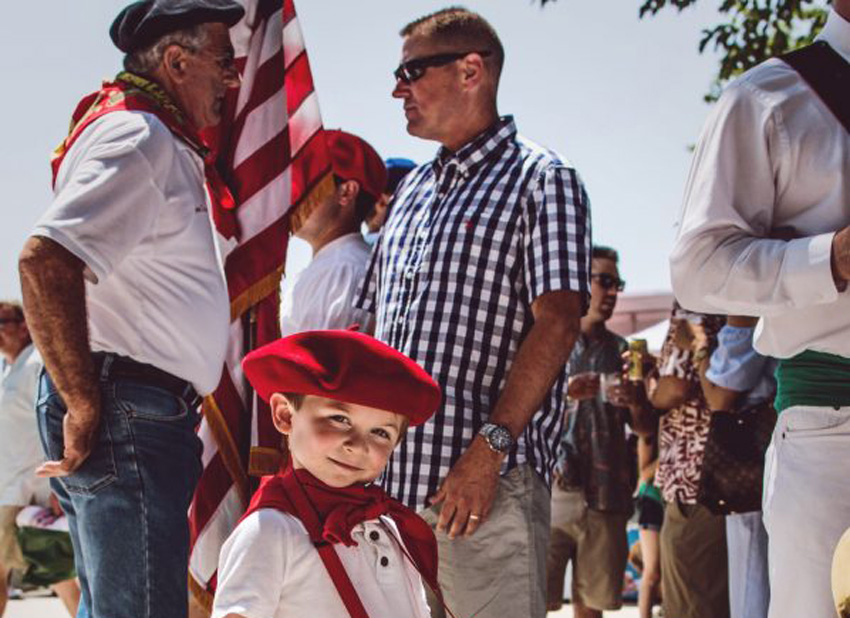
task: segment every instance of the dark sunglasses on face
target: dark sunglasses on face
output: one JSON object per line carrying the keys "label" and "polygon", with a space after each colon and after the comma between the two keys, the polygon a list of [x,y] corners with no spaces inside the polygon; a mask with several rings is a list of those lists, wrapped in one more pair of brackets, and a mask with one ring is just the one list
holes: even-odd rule
{"label": "dark sunglasses on face", "polygon": [[443,66],[463,58],[472,53],[476,53],[483,57],[491,56],[491,52],[487,50],[479,51],[473,50],[468,52],[438,54],[414,59],[401,63],[393,74],[396,80],[408,84],[418,80],[423,76],[428,68]]}
{"label": "dark sunglasses on face", "polygon": [[591,274],[591,279],[599,284],[603,289],[608,290],[615,287],[618,292],[622,292],[625,288],[625,281],[607,273],[600,273],[598,274]]}

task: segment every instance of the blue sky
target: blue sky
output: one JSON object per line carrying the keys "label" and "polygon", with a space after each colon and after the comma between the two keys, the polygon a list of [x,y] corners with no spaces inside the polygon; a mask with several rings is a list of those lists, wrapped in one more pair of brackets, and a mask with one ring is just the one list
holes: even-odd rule
{"label": "blue sky", "polygon": [[[674,10],[646,20],[637,19],[639,0],[559,0],[543,9],[527,0],[471,0],[464,4],[488,18],[499,33],[507,52],[499,102],[500,112],[513,114],[522,134],[564,154],[580,172],[591,199],[595,242],[614,246],[622,252],[621,269],[631,291],[669,290],[667,259],[690,161],[689,144],[695,143],[709,107],[701,101],[717,65],[715,57],[696,53],[701,29],[715,23],[717,0],[705,0],[678,15]],[[0,171],[7,212],[0,230],[0,297],[19,296],[16,257],[31,227],[50,202],[49,153],[67,131],[68,120],[77,100],[119,70],[121,57],[108,38],[108,25],[126,2],[115,0],[49,0],[45,2],[16,2],[4,7],[0,61],[5,84],[0,106],[3,130],[0,145]],[[384,156],[405,156],[421,162],[432,157],[438,145],[407,136],[400,103],[390,97],[393,68],[398,64],[401,42],[397,31],[408,21],[447,4],[429,0],[296,0],[326,127],[340,127],[365,137]],[[299,268],[309,255],[303,246],[296,246],[291,268]]]}

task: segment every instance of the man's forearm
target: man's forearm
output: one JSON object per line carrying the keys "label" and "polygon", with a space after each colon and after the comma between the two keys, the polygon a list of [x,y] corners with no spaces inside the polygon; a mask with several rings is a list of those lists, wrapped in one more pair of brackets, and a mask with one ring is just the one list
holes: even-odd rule
{"label": "man's forearm", "polygon": [[22,251],[19,264],[25,314],[32,338],[54,383],[70,411],[86,419],[99,416],[99,392],[89,345],[82,261],[50,239],[31,236]]}
{"label": "man's forearm", "polygon": [[836,272],[836,260],[831,258],[832,235],[828,234],[785,240],[748,236],[736,229],[712,230],[679,238],[670,260],[674,296],[687,308],[699,312],[763,316],[781,315],[791,309],[802,309],[835,301],[837,297],[836,281],[843,271]]}
{"label": "man's forearm", "polygon": [[658,424],[658,413],[650,403],[647,395],[642,385],[638,388],[640,388],[639,400],[636,404],[629,407],[631,426],[634,432],[639,436],[650,436],[657,432]]}
{"label": "man's forearm", "polygon": [[539,316],[519,348],[499,399],[491,414],[490,421],[507,427],[515,438],[519,436],[548,396],[555,381],[564,368],[580,330],[580,309],[577,303],[562,313],[549,313]]}
{"label": "man's forearm", "polygon": [[729,410],[733,409],[742,392],[732,390],[718,385],[712,382],[707,375],[707,371],[710,365],[709,357],[701,361],[698,371],[703,395],[708,405],[711,410]]}

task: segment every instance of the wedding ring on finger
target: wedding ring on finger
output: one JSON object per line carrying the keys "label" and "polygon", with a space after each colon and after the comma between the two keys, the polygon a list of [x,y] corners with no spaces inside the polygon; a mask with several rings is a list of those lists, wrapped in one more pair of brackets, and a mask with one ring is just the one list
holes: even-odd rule
{"label": "wedding ring on finger", "polygon": [[476,521],[480,520],[480,516],[479,515],[471,514],[468,516],[470,520]]}

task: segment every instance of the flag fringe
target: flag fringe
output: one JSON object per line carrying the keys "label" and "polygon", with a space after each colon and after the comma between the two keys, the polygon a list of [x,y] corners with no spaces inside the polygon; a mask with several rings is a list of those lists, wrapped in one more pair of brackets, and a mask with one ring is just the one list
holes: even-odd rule
{"label": "flag fringe", "polygon": [[188,580],[188,586],[191,597],[197,605],[200,610],[202,610],[207,618],[211,615],[214,601],[214,596],[189,573]]}
{"label": "flag fringe", "polygon": [[250,491],[249,480],[242,466],[236,445],[228,428],[223,415],[214,397],[211,395],[204,398],[203,413],[218,447],[218,452],[240,495],[241,500],[247,505],[250,498]]}
{"label": "flag fringe", "polygon": [[324,176],[302,199],[293,209],[290,219],[290,229],[293,234],[300,229],[317,206],[335,191],[335,185],[332,172],[328,171]]}
{"label": "flag fringe", "polygon": [[280,287],[285,265],[282,265],[258,281],[242,293],[235,299],[231,301],[231,323],[240,318],[243,314],[258,304],[269,295],[278,291]]}
{"label": "flag fringe", "polygon": [[248,472],[249,476],[257,477],[276,474],[280,469],[283,461],[284,451],[282,447],[281,450],[268,447],[260,447],[256,446],[251,448],[249,461]]}

